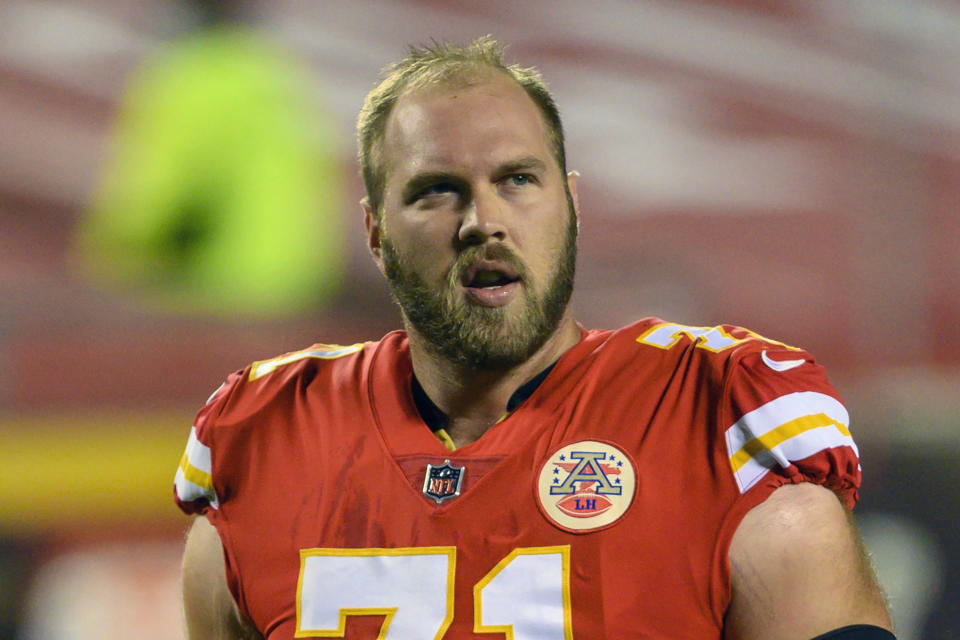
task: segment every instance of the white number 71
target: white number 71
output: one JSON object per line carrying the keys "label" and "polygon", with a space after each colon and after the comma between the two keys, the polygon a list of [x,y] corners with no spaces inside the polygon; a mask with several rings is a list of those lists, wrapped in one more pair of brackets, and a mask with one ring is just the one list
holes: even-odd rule
{"label": "white number 71", "polygon": [[[334,549],[302,549],[297,594],[297,625],[295,637],[344,637],[347,615],[385,615],[378,640],[440,640],[453,620],[456,547],[410,548]],[[503,632],[508,640],[572,640],[569,585],[569,546],[516,548],[474,586],[474,633]]]}

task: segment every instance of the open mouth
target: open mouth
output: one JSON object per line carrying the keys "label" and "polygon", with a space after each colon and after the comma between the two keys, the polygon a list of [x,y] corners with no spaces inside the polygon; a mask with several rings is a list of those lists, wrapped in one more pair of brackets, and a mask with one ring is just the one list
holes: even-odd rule
{"label": "open mouth", "polygon": [[474,288],[498,288],[517,281],[517,279],[498,271],[482,271],[477,274],[466,286]]}
{"label": "open mouth", "polygon": [[473,303],[488,307],[501,307],[506,305],[514,299],[520,289],[522,279],[517,271],[508,264],[504,262],[489,260],[483,260],[472,265],[463,275],[461,282],[468,297]]}
{"label": "open mouth", "polygon": [[505,264],[491,261],[481,261],[474,265],[465,272],[462,282],[465,287],[477,289],[493,289],[503,287],[519,281],[520,277],[515,270]]}

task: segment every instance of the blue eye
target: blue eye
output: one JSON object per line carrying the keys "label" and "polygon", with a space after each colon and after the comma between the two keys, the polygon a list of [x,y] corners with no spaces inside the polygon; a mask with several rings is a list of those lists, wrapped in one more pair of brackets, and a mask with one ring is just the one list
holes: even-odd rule
{"label": "blue eye", "polygon": [[511,182],[516,186],[524,186],[530,182],[530,177],[525,174],[515,174],[510,177]]}

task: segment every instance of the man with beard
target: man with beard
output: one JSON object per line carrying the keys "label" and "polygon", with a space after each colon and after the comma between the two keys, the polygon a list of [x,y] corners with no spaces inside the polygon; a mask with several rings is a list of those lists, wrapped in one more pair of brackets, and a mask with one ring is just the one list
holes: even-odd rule
{"label": "man with beard", "polygon": [[555,104],[536,71],[505,65],[496,43],[483,38],[466,47],[442,45],[412,50],[367,98],[357,128],[367,197],[362,201],[370,250],[401,309],[405,331],[353,346],[322,345],[257,363],[231,376],[199,413],[174,485],[179,506],[198,517],[189,532],[184,561],[184,599],[189,637],[467,639],[493,633],[520,640],[623,638],[891,638],[886,608],[849,516],[861,477],[845,408],[809,354],[736,327],[692,327],[649,318],[615,331],[584,330],[569,313],[578,225],[577,174],[566,170],[562,129]]}

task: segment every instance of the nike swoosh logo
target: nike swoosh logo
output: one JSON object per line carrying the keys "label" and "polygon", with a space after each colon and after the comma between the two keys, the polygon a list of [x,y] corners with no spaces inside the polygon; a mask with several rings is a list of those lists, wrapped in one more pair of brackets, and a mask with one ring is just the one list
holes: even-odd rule
{"label": "nike swoosh logo", "polygon": [[778,372],[784,372],[800,366],[806,363],[806,359],[800,359],[781,361],[777,361],[773,360],[767,356],[767,352],[765,350],[761,352],[762,361],[771,369]]}

